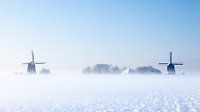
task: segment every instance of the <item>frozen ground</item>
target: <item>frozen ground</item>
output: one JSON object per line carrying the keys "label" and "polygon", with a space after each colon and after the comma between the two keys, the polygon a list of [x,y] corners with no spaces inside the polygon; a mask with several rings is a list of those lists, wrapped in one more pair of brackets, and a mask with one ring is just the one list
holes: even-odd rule
{"label": "frozen ground", "polygon": [[137,75],[92,75],[83,75],[77,74],[69,75],[57,75],[52,75],[0,75],[0,112],[174,112],[200,112],[200,76],[179,75],[175,76],[164,76],[156,75],[152,76],[144,75],[141,76]]}

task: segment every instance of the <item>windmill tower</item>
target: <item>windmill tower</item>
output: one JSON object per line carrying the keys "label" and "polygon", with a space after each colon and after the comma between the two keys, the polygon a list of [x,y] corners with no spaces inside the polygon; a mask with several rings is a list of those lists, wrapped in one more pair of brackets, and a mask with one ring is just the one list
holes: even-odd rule
{"label": "windmill tower", "polygon": [[34,56],[34,52],[32,50],[32,61],[30,62],[24,63],[22,64],[27,64],[28,65],[27,69],[27,73],[31,74],[35,74],[36,72],[36,64],[46,64],[46,62],[35,62]]}
{"label": "windmill tower", "polygon": [[158,63],[161,65],[167,65],[167,68],[168,74],[172,74],[172,75],[176,74],[175,65],[184,65],[181,63],[173,63],[172,60],[172,52],[170,52],[170,62],[168,63]]}

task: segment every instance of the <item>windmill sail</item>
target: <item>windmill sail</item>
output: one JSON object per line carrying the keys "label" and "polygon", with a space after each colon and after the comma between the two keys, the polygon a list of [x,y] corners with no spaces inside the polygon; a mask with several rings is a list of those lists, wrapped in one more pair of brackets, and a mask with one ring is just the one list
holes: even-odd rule
{"label": "windmill sail", "polygon": [[46,62],[35,62],[35,64],[46,64]]}
{"label": "windmill sail", "polygon": [[169,63],[167,63],[158,63],[161,65],[165,65]]}
{"label": "windmill sail", "polygon": [[173,65],[183,65],[183,63],[173,63]]}
{"label": "windmill sail", "polygon": [[170,63],[172,63],[172,52],[170,52]]}
{"label": "windmill sail", "polygon": [[34,56],[34,52],[32,50],[32,60],[33,64],[35,61]]}

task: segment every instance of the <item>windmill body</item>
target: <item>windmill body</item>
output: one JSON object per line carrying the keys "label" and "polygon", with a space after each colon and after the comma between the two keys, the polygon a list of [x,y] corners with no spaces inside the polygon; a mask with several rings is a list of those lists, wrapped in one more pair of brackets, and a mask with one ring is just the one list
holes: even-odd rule
{"label": "windmill body", "polygon": [[176,73],[175,66],[173,64],[169,64],[167,67],[168,74],[175,74]]}
{"label": "windmill body", "polygon": [[36,69],[35,64],[29,63],[27,69],[27,73],[36,73]]}

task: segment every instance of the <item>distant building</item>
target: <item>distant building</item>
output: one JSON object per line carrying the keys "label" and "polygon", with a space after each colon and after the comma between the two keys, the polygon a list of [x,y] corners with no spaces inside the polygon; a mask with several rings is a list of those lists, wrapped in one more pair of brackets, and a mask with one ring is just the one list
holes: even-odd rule
{"label": "distant building", "polygon": [[143,66],[145,67],[140,67],[136,68],[136,69],[135,73],[144,74],[161,74],[163,73],[159,70],[151,66]]}
{"label": "distant building", "polygon": [[117,66],[110,65],[108,64],[97,64],[92,67],[89,66],[84,69],[83,72],[83,73],[87,73],[100,74],[119,74],[123,71]]}
{"label": "distant building", "polygon": [[40,72],[40,74],[51,74],[51,71],[48,69],[43,68]]}
{"label": "distant building", "polygon": [[147,66],[141,67],[136,68],[135,70],[130,68],[124,67],[123,69],[117,66],[117,65],[101,64],[97,64],[91,67],[90,66],[86,67],[83,71],[83,73],[92,74],[161,74],[163,73],[159,70],[151,66]]}

